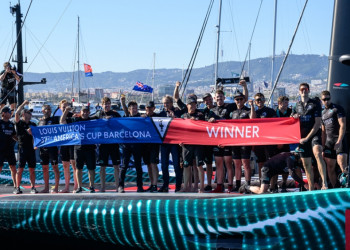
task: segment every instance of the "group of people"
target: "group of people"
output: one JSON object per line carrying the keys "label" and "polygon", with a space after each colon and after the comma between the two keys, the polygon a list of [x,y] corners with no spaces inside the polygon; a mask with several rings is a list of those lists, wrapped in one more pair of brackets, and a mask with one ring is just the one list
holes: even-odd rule
{"label": "group of people", "polygon": [[[225,103],[225,93],[221,88],[216,91],[214,97],[209,92],[201,96],[206,107],[200,110],[197,106],[197,97],[194,93],[188,96],[185,104],[181,99],[179,93],[180,82],[176,82],[173,96],[167,95],[162,98],[163,110],[159,113],[155,113],[155,104],[151,100],[146,106],[146,113],[140,114],[136,101],[127,102],[123,95],[121,101],[125,117],[170,117],[206,121],[212,123],[219,120],[236,119],[251,119],[281,117],[293,117],[300,120],[301,139],[295,152],[291,152],[289,144],[258,146],[219,146],[172,144],[149,144],[131,143],[98,145],[98,155],[96,160],[96,144],[40,148],[40,157],[45,184],[42,193],[49,193],[49,162],[55,175],[55,184],[52,192],[70,193],[71,165],[73,169],[74,185],[73,193],[83,193],[83,169],[86,164],[88,171],[90,193],[95,193],[95,174],[96,164],[100,165],[100,192],[106,192],[106,168],[111,160],[114,169],[115,187],[116,192],[124,193],[126,172],[132,156],[137,175],[137,192],[169,192],[169,159],[171,154],[176,179],[175,192],[209,192],[220,193],[225,192],[225,182],[227,182],[227,192],[263,193],[269,189],[274,192],[279,189],[276,184],[278,175],[283,175],[282,192],[286,192],[288,175],[298,182],[301,190],[327,189],[329,184],[333,187],[338,187],[336,162],[341,172],[347,173],[348,146],[345,136],[346,119],[344,109],[339,105],[332,103],[330,92],[324,90],[319,98],[309,98],[310,88],[306,82],[299,85],[300,100],[293,110],[289,107],[289,99],[285,96],[278,97],[278,106],[276,110],[265,106],[265,96],[261,93],[254,94],[254,100],[248,100],[247,83],[243,79],[239,83],[243,91],[237,91],[234,97],[234,103]],[[31,120],[32,112],[24,107],[30,103],[25,100],[14,112],[14,122],[9,121],[17,105],[9,98],[10,107],[4,105],[6,101],[1,103],[0,138],[0,172],[6,160],[9,164],[14,187],[14,193],[19,194],[23,193],[20,187],[24,167],[28,164],[31,187],[31,193],[37,193],[35,186],[35,176],[36,158],[30,126],[37,126]],[[44,105],[38,126],[71,123],[96,119],[105,119],[122,117],[117,111],[111,109],[111,101],[107,96],[101,99],[102,108],[90,116],[90,106],[83,106],[79,113],[74,113],[67,100],[61,100],[57,109],[53,113],[49,105]],[[260,186],[251,186],[252,171],[250,164],[252,150],[257,158]],[[142,161],[147,165],[150,182],[149,189],[143,189]],[[65,182],[64,190],[59,190],[60,173],[58,167],[59,155],[63,165]],[[159,169],[158,171],[159,155],[161,160],[161,166],[163,177],[162,186],[158,188]],[[2,81],[12,74],[17,79],[9,67],[0,76]],[[213,164],[214,160],[216,168],[216,186],[213,190]],[[15,142],[18,141],[18,169],[16,169]],[[307,184],[302,180],[301,167],[306,174]],[[245,182],[242,186],[242,167],[244,171]],[[322,112],[321,100],[325,108]],[[207,177],[207,182],[205,185],[205,172]],[[202,166],[206,165],[206,173]]]}

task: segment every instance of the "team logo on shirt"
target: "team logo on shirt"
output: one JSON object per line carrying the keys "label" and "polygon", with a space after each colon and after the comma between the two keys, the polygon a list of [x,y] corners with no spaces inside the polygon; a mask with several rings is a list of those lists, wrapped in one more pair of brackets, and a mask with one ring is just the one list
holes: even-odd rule
{"label": "team logo on shirt", "polygon": [[162,140],[164,138],[169,126],[172,119],[173,118],[167,117],[152,117],[153,124],[154,124]]}

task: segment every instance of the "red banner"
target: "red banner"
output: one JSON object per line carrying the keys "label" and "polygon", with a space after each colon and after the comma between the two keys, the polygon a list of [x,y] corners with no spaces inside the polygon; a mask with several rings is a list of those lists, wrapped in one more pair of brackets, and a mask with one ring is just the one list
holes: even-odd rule
{"label": "red banner", "polygon": [[179,143],[197,145],[219,145],[226,146],[249,145],[267,145],[288,144],[299,143],[300,137],[300,126],[299,119],[289,118],[269,118],[253,119],[231,120],[221,120],[214,123],[210,123],[205,121],[197,121],[189,119],[183,119],[175,118],[170,123],[163,142],[166,143],[177,144]]}

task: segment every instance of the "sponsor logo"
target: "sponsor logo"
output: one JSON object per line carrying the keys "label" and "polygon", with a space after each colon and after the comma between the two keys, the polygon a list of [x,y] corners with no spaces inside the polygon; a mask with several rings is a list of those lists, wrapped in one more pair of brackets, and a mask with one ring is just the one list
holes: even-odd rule
{"label": "sponsor logo", "polygon": [[169,126],[172,119],[173,118],[165,117],[152,117],[152,120],[161,138],[164,139],[166,132]]}
{"label": "sponsor logo", "polygon": [[343,83],[334,83],[333,86],[339,88],[345,88],[349,87],[349,84]]}

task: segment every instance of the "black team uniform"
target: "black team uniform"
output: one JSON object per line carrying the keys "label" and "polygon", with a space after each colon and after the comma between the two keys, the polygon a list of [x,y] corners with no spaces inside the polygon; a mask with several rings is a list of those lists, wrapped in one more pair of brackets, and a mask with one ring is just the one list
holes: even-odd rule
{"label": "black team uniform", "polygon": [[[250,159],[251,154],[252,146],[233,146],[232,149],[233,155],[233,159]],[[241,109],[237,109],[235,110],[231,113],[232,119],[250,119],[250,117],[251,109],[245,106],[244,105]],[[234,191],[238,191],[241,185],[241,180],[237,180],[236,178],[236,186],[234,190]],[[249,181],[248,179],[247,184],[250,185],[250,180]]]}
{"label": "black team uniform", "polygon": [[[182,152],[183,162],[183,167],[186,168],[190,166],[193,166],[193,160],[197,160],[196,161],[197,166],[203,166],[204,164],[204,149],[203,151],[204,146],[200,145],[185,145],[181,148],[183,148]],[[180,118],[186,119],[190,119],[195,118],[196,120],[200,120],[204,121],[205,119],[204,114],[197,109],[196,110],[193,114],[187,113],[183,114]]]}
{"label": "black team uniform", "polygon": [[[76,162],[76,168],[80,170],[82,170],[84,166],[85,163],[86,165],[88,170],[95,170],[96,168],[96,151],[95,153],[96,145],[94,144],[89,144],[87,145],[74,145],[74,158]],[[83,119],[80,117],[71,117],[66,119],[67,123],[68,124],[76,122],[85,121],[96,119],[95,117],[88,117],[88,119]],[[90,190],[90,192],[94,192],[94,190]],[[90,189],[93,188],[94,187],[90,187]]]}
{"label": "black team uniform", "polygon": [[[290,117],[292,113],[292,109],[290,108],[286,108],[288,109],[284,112],[280,111],[277,107],[276,112],[276,117]],[[280,148],[275,149],[278,150],[275,152],[279,153],[284,152],[290,152],[290,145],[288,144],[283,144],[281,148]]]}
{"label": "black team uniform", "polygon": [[[109,165],[108,161],[110,155],[112,161],[112,165],[120,165],[121,162],[120,157],[119,144],[115,143],[116,144],[100,144],[99,147],[99,161],[98,161],[101,166],[105,166]],[[99,110],[96,115],[95,117],[98,119],[109,117],[116,118],[120,118],[121,116],[117,111],[111,110],[107,112],[103,111],[104,110]]]}
{"label": "black team uniform", "polygon": [[[297,102],[292,112],[292,115],[297,114],[300,116],[300,126],[301,138],[305,138],[309,133],[312,129],[315,123],[315,117],[321,117],[322,109],[320,102],[318,100],[310,98],[305,106],[301,101]],[[312,148],[316,145],[322,145],[321,134],[321,129],[319,129],[313,137],[309,140],[303,144],[299,144],[299,149],[301,157],[308,158],[313,156]]]}
{"label": "black team uniform", "polygon": [[[262,145],[260,146],[254,146],[254,148],[253,150],[257,158],[257,162],[260,163],[264,162],[276,154],[276,146],[274,145]],[[262,107],[264,108],[258,109],[256,111],[256,118],[271,118],[276,117],[276,113],[273,109],[266,106]]]}
{"label": "black team uniform", "polygon": [[[237,105],[234,103],[225,103],[221,106],[216,106],[210,110],[214,113],[216,119],[230,119],[230,115],[233,111],[237,109]],[[221,148],[217,146],[214,146],[213,149],[214,156],[218,156],[220,157],[227,156],[231,156],[232,154],[232,147],[228,146]]]}
{"label": "black team uniform", "polygon": [[337,141],[339,137],[339,131],[340,127],[338,119],[346,116],[345,111],[342,106],[335,104],[331,103],[329,107],[324,109],[322,112],[322,124],[324,125],[326,134],[326,139],[324,151],[324,156],[331,159],[336,159],[336,156],[341,153],[348,153],[348,146],[346,137],[345,135],[343,139],[340,147],[335,151],[334,146]]}
{"label": "black team uniform", "polygon": [[282,174],[289,173],[292,178],[296,181],[303,186],[304,184],[303,180],[295,173],[295,171],[298,166],[298,159],[293,153],[287,152],[283,152],[274,156],[269,160],[265,163],[262,169],[262,173],[261,180],[263,184],[270,184],[271,179],[273,176]]}
{"label": "black team uniform", "polygon": [[10,166],[16,165],[16,160],[14,148],[15,144],[13,137],[16,133],[15,129],[15,125],[10,121],[5,122],[5,121],[1,119],[0,122],[0,166],[4,166],[3,165],[6,160]]}
{"label": "black team uniform", "polygon": [[[70,162],[70,160],[75,160],[74,157],[74,147],[73,145],[71,146],[61,146],[59,151],[60,151],[61,156],[61,160],[63,161]],[[73,114],[74,113],[70,112],[67,114],[67,118],[72,118]],[[60,116],[57,116],[59,121]],[[55,114],[57,110],[53,113]],[[53,116],[55,116],[54,114]]]}
{"label": "black team uniform", "polygon": [[[143,148],[141,143],[127,143],[119,145],[122,147],[123,153],[123,165],[121,165],[120,170],[120,179],[118,192],[124,193],[124,189],[125,183],[126,172],[129,166],[131,155],[133,155],[134,162],[134,166],[136,170],[137,176],[137,192],[144,192],[142,175],[143,175],[142,167],[141,163],[142,153]],[[129,116],[132,117],[140,117],[140,113],[136,113],[138,114],[134,116]]]}
{"label": "black team uniform", "polygon": [[[7,100],[8,100],[10,104],[16,103],[16,90],[15,92],[16,79],[13,73],[7,73],[5,76],[4,80],[2,81],[1,88],[0,104],[4,104],[6,105]],[[4,70],[0,72],[0,76],[1,75],[6,72]]]}
{"label": "black team uniform", "polygon": [[[40,153],[41,165],[47,165],[51,162],[52,165],[57,165],[58,163],[58,147],[41,147],[40,149]],[[42,118],[39,122],[38,126],[50,125],[59,124],[59,117],[55,116],[57,117],[52,116],[54,117],[49,117],[44,119]]]}

